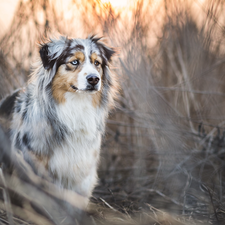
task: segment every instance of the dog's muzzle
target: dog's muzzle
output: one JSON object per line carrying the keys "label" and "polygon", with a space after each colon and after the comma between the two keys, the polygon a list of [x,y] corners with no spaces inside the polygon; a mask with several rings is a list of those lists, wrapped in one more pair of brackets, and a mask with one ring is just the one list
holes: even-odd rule
{"label": "dog's muzzle", "polygon": [[91,74],[86,77],[88,83],[87,88],[89,90],[98,90],[98,85],[100,78],[94,74]]}

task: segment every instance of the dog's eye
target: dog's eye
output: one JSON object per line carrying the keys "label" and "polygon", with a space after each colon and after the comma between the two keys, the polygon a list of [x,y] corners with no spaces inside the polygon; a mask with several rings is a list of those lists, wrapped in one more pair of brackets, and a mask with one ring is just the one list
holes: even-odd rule
{"label": "dog's eye", "polygon": [[94,63],[95,66],[99,66],[100,64],[100,62],[96,60]]}
{"label": "dog's eye", "polygon": [[79,60],[72,60],[74,61],[70,62],[71,64],[76,66],[79,65]]}

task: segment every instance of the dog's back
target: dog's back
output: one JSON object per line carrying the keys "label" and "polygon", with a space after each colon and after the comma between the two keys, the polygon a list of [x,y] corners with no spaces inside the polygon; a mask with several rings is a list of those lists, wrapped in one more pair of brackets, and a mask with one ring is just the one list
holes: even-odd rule
{"label": "dog's back", "polygon": [[5,96],[4,98],[0,100],[0,121],[1,127],[7,136],[9,139],[10,137],[10,124],[11,122],[14,109],[14,105],[17,97],[19,94],[19,90],[16,90],[10,95]]}

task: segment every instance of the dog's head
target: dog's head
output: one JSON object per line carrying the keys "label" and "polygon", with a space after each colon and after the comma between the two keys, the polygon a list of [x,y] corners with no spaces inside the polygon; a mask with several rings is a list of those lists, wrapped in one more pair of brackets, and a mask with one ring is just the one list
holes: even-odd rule
{"label": "dog's head", "polygon": [[66,92],[83,93],[94,93],[102,91],[105,85],[110,85],[110,77],[108,77],[106,72],[107,68],[112,56],[115,52],[113,48],[107,46],[107,45],[100,41],[101,38],[97,38],[93,36],[89,37],[86,39],[70,39],[62,36],[58,39],[51,40],[46,43],[42,44],[40,48],[40,54],[43,66],[48,73],[48,80],[51,85],[53,95],[58,102],[64,101],[64,95]]}

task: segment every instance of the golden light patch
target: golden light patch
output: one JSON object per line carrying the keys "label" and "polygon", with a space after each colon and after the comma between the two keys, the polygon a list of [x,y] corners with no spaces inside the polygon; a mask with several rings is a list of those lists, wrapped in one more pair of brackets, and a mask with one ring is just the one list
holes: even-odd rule
{"label": "golden light patch", "polygon": [[65,98],[65,93],[68,92],[73,92],[77,91],[75,90],[70,86],[73,85],[76,87],[78,86],[78,80],[77,82],[78,74],[81,70],[81,68],[78,69],[74,71],[75,70],[66,70],[66,69],[68,65],[63,64],[63,65],[60,66],[53,80],[52,87],[52,93],[55,100],[59,103],[63,103],[66,101]]}

